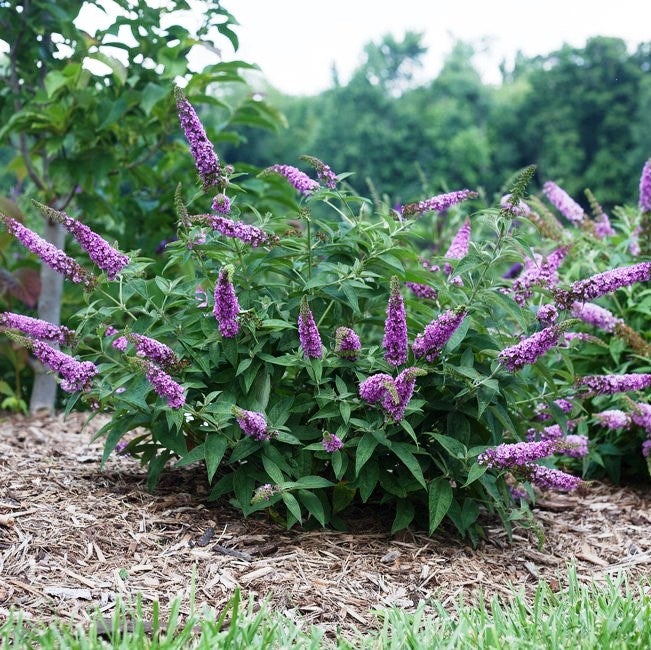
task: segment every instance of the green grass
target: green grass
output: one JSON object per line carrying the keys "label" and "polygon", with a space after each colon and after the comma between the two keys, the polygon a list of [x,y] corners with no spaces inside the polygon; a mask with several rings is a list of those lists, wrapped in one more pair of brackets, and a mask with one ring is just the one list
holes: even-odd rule
{"label": "green grass", "polygon": [[[237,593],[219,617],[207,612],[192,615],[182,625],[179,616],[181,601],[175,601],[165,625],[160,621],[157,606],[152,610],[150,630],[145,624],[141,602],[129,609],[117,607],[109,626],[94,624],[84,627],[72,627],[62,620],[47,626],[29,623],[16,614],[0,626],[0,648],[41,648],[45,650],[94,650],[99,648],[180,650],[185,649],[236,649],[298,648],[305,649],[336,648],[343,650],[374,649],[474,649],[478,648],[537,649],[619,649],[648,647],[651,642],[651,586],[648,580],[632,586],[622,579],[610,580],[600,585],[579,583],[574,571],[570,569],[567,589],[555,594],[545,582],[540,583],[530,605],[520,594],[506,601],[481,599],[477,605],[469,606],[460,601],[447,610],[435,602],[429,603],[427,614],[423,605],[411,614],[395,608],[376,613],[381,623],[379,630],[366,633],[358,630],[330,641],[319,628],[307,626],[300,627],[264,606],[257,613],[253,613],[252,602],[242,604]],[[125,629],[127,620],[132,622],[129,631]]]}

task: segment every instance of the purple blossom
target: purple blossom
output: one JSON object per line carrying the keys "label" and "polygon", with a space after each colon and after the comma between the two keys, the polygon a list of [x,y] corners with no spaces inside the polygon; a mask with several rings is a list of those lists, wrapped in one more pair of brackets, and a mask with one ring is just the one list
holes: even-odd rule
{"label": "purple blossom", "polygon": [[561,188],[550,180],[543,185],[543,192],[555,208],[576,226],[580,225],[585,217],[584,209]]}
{"label": "purple blossom", "polygon": [[541,324],[545,326],[551,325],[557,320],[558,316],[558,311],[554,304],[547,304],[541,306],[537,312],[536,317]]}
{"label": "purple blossom", "polygon": [[355,331],[350,328],[341,326],[343,327],[338,327],[335,333],[335,344],[334,353],[341,357],[352,361],[356,360],[361,349],[361,343],[359,337]]}
{"label": "purple blossom", "polygon": [[559,283],[558,270],[559,266],[569,251],[569,246],[563,246],[556,249],[546,257],[535,253],[534,258],[525,258],[523,270],[513,283],[512,288],[515,302],[522,306],[533,294],[531,287],[535,286],[554,287]]}
{"label": "purple blossom", "polygon": [[237,319],[240,309],[239,303],[232,283],[229,277],[229,272],[228,268],[222,268],[219,273],[214,292],[214,301],[213,314],[218,322],[219,333],[226,338],[232,338],[236,336],[239,330],[239,325]]}
{"label": "purple blossom", "polygon": [[610,409],[594,414],[595,416],[602,426],[612,430],[627,428],[631,425],[631,419],[629,415],[623,411],[618,409]]}
{"label": "purple blossom", "polygon": [[81,267],[78,262],[44,239],[12,218],[0,213],[0,219],[5,225],[7,231],[18,239],[22,245],[35,254],[47,265],[55,271],[63,275],[74,283],[83,284],[87,287],[92,287],[95,282],[95,278]]}
{"label": "purple blossom", "polygon": [[457,204],[470,198],[475,198],[478,193],[465,189],[461,190],[437,195],[428,199],[402,206],[401,212],[404,217],[422,214],[426,212],[435,211],[440,213]]}
{"label": "purple blossom", "polygon": [[588,444],[589,442],[587,436],[575,434],[571,434],[564,437],[563,439],[556,441],[556,452],[574,458],[582,458],[588,454]]}
{"label": "purple blossom", "polygon": [[256,489],[254,494],[251,500],[251,505],[259,503],[263,501],[269,501],[271,497],[280,492],[280,488],[276,485],[273,485],[268,483],[263,485]]}
{"label": "purple blossom", "polygon": [[309,176],[297,168],[290,165],[286,165],[276,164],[266,169],[265,172],[275,172],[283,177],[298,191],[304,195],[307,195],[316,190],[319,189],[319,183],[310,178]]}
{"label": "purple blossom", "polygon": [[341,439],[336,435],[326,431],[323,435],[322,443],[325,451],[329,453],[333,453],[338,450],[342,449],[344,445]]}
{"label": "purple blossom", "polygon": [[642,443],[641,450],[643,457],[648,459],[649,455],[651,452],[651,439],[647,439]]}
{"label": "purple blossom", "polygon": [[512,194],[505,194],[500,201],[500,207],[504,210],[509,212],[516,217],[527,217],[531,212],[531,208],[520,199],[514,206],[512,202]]}
{"label": "purple blossom", "polygon": [[414,295],[418,297],[423,299],[436,300],[438,297],[438,293],[435,289],[428,285],[419,283],[407,282],[405,284]]}
{"label": "purple blossom", "polygon": [[233,405],[231,411],[243,432],[248,436],[256,440],[261,441],[269,440],[271,436],[266,420],[263,414],[258,412],[245,410]]}
{"label": "purple blossom", "polygon": [[169,407],[175,409],[181,408],[185,403],[185,399],[183,387],[179,384],[168,374],[151,362],[145,362],[145,376],[152,386],[155,392],[160,396],[166,398]]}
{"label": "purple blossom", "polygon": [[454,310],[448,309],[427,325],[422,333],[418,334],[412,346],[412,350],[416,358],[424,357],[429,362],[434,362],[439,355],[448,341],[461,324],[467,313],[463,310]]}
{"label": "purple blossom", "polygon": [[425,375],[426,371],[415,367],[411,367],[402,371],[396,378],[394,383],[398,398],[397,404],[392,400],[387,400],[383,403],[384,407],[391,416],[393,420],[397,422],[403,419],[405,410],[409,403],[413,394],[417,377]]}
{"label": "purple blossom", "polygon": [[651,405],[642,402],[634,403],[633,408],[630,414],[631,420],[637,425],[644,429],[647,433],[651,434]]}
{"label": "purple blossom", "polygon": [[40,341],[37,340],[30,343],[31,349],[35,357],[44,365],[59,374],[61,378],[61,388],[67,392],[84,391],[89,390],[92,378],[97,374],[98,370],[94,363],[88,361],[80,362],[72,357],[59,351]]}
{"label": "purple blossom", "polygon": [[221,169],[219,160],[212,144],[208,138],[201,122],[195,110],[179,88],[175,88],[175,92],[177,109],[181,126],[188,142],[196,167],[205,189],[218,183],[220,179]]}
{"label": "purple blossom", "polygon": [[238,239],[250,245],[254,248],[269,242],[269,235],[262,230],[254,226],[241,222],[237,222],[223,216],[217,215],[202,215],[213,229],[225,236]]}
{"label": "purple blossom", "polygon": [[390,294],[387,309],[387,316],[385,322],[385,332],[383,341],[383,345],[385,352],[384,357],[387,363],[395,367],[403,364],[407,361],[408,343],[408,339],[406,319],[406,313],[403,299],[400,292],[401,284],[397,277],[392,276],[390,286]]}
{"label": "purple blossom", "polygon": [[223,193],[219,193],[214,197],[212,202],[211,207],[214,211],[222,215],[226,215],[230,214],[231,208],[231,202],[229,198],[225,195]]}
{"label": "purple blossom", "polygon": [[526,473],[531,483],[542,489],[550,489],[564,491],[572,491],[583,485],[584,481],[580,478],[559,470],[536,464],[531,464],[526,466]]}
{"label": "purple blossom", "polygon": [[308,305],[307,299],[304,295],[301,301],[298,319],[298,328],[300,344],[306,357],[311,358],[322,358],[322,343],[320,335],[312,313]]}
{"label": "purple blossom", "polygon": [[644,164],[640,180],[639,191],[639,205],[641,212],[645,213],[646,212],[651,211],[651,159],[648,159]]}
{"label": "purple blossom", "polygon": [[[548,405],[544,403],[538,403],[535,408],[536,419],[543,421],[551,419],[550,410]],[[552,403],[565,413],[569,413],[572,411],[573,405],[569,400],[563,398],[559,398]]]}
{"label": "purple blossom", "polygon": [[114,326],[110,325],[106,327],[104,334],[104,336],[109,337],[114,335],[118,333],[118,331]]}
{"label": "purple blossom", "polygon": [[529,499],[529,495],[524,487],[520,486],[509,486],[509,491],[511,498],[515,501],[521,500],[528,501]]}
{"label": "purple blossom", "polygon": [[317,177],[321,183],[330,189],[336,189],[337,179],[335,174],[330,167],[318,158],[311,156],[304,155],[300,157],[313,166],[317,173]]}
{"label": "purple blossom", "polygon": [[368,403],[373,404],[383,399],[387,391],[391,392],[395,402],[399,401],[393,378],[389,375],[385,373],[378,373],[369,377],[360,383],[359,390],[359,396]]}
{"label": "purple blossom", "polygon": [[560,335],[562,331],[559,326],[553,325],[538,332],[514,345],[504,349],[499,353],[498,358],[501,364],[510,372],[515,372],[528,364],[532,364],[543,354],[557,344]]}
{"label": "purple blossom", "polygon": [[118,350],[124,352],[126,349],[128,344],[128,340],[126,336],[120,336],[112,342],[112,347],[113,347]]}
{"label": "purple blossom", "polygon": [[427,373],[423,370],[412,366],[402,371],[394,381],[392,377],[384,373],[375,374],[360,383],[359,390],[360,397],[370,404],[379,403],[387,415],[397,422],[403,419],[404,413],[413,393],[416,378]]}
{"label": "purple blossom", "polygon": [[516,278],[520,275],[524,268],[524,264],[518,262],[511,265],[511,267],[503,274],[502,278],[507,279],[512,279]]}
{"label": "purple blossom", "polygon": [[0,313],[0,325],[13,329],[16,329],[24,333],[33,338],[46,341],[52,341],[64,345],[70,344],[74,339],[75,333],[66,327],[53,324],[43,320],[9,312]]}
{"label": "purple blossom", "polygon": [[490,468],[502,469],[515,467],[523,465],[539,459],[547,457],[554,453],[555,445],[555,440],[543,440],[536,442],[521,442],[510,444],[501,444],[496,447],[488,449],[477,457],[477,462]]}
{"label": "purple blossom", "polygon": [[602,340],[590,334],[581,332],[565,332],[563,335],[563,346],[567,347],[574,341],[587,342],[597,344],[603,344]]}
{"label": "purple blossom", "polygon": [[[533,428],[528,429],[527,434],[527,439],[531,441],[538,440],[558,440],[564,437],[565,433],[559,424],[555,424],[545,427],[540,431]],[[569,420],[566,425],[566,429],[571,432],[576,426],[576,420]]]}
{"label": "purple blossom", "polygon": [[[454,237],[444,257],[450,259],[461,259],[468,254],[471,231],[471,223],[469,219],[466,219]],[[444,265],[444,271],[448,276],[452,271],[452,267],[447,261]]]}
{"label": "purple blossom", "polygon": [[580,387],[586,387],[589,391],[588,395],[603,394],[613,394],[621,392],[643,390],[651,386],[651,374],[638,373],[636,374],[622,374],[596,375],[580,377],[576,379],[576,385]]}
{"label": "purple blossom", "polygon": [[615,235],[616,231],[612,227],[608,215],[601,209],[595,221],[594,225],[595,231],[595,236],[599,239],[603,239],[607,237]]}
{"label": "purple blossom", "polygon": [[623,322],[622,319],[618,318],[610,311],[596,304],[587,302],[587,303],[574,302],[571,307],[571,315],[606,332],[613,332],[617,324]]}
{"label": "purple blossom", "polygon": [[137,355],[143,357],[168,369],[177,368],[180,364],[180,359],[173,350],[166,345],[154,339],[138,333],[128,333],[127,339],[133,342]]}
{"label": "purple blossom", "polygon": [[585,302],[615,291],[620,288],[639,282],[645,282],[651,280],[651,262],[641,262],[627,267],[620,267],[594,275],[584,280],[574,282],[568,290],[557,289],[554,291],[557,304],[563,308],[568,308],[575,302]]}

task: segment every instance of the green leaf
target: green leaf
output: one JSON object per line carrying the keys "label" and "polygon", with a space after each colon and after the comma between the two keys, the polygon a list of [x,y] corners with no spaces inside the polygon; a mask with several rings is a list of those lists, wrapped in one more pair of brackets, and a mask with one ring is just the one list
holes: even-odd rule
{"label": "green leaf", "polygon": [[302,518],[301,509],[300,505],[296,499],[291,493],[287,492],[282,492],[281,497],[286,506],[288,510],[299,523],[302,523]]}
{"label": "green leaf", "polygon": [[413,521],[415,514],[415,510],[413,501],[406,499],[398,499],[396,503],[396,514],[391,529],[391,533],[393,534],[408,527]]}
{"label": "green leaf", "polygon": [[297,481],[289,483],[285,483],[285,487],[308,489],[326,488],[331,487],[336,484],[320,476],[305,476],[298,479]]}
{"label": "green leaf", "polygon": [[204,445],[203,443],[195,447],[176,462],[174,466],[175,468],[182,467],[186,466],[195,462],[204,460]]}
{"label": "green leaf", "polygon": [[297,492],[299,501],[303,504],[311,515],[315,517],[322,526],[325,526],[325,513],[323,505],[318,496],[307,490],[302,489]]}
{"label": "green leaf", "polygon": [[378,462],[369,462],[364,468],[364,470],[357,480],[356,482],[359,487],[360,497],[364,503],[368,500],[378,483],[380,470]]}
{"label": "green leaf", "polygon": [[355,471],[355,476],[359,477],[361,469],[371,457],[378,443],[378,442],[372,434],[368,432],[360,439],[356,450]]}
{"label": "green leaf", "polygon": [[48,98],[51,98],[56,92],[58,90],[70,82],[71,79],[58,70],[52,70],[45,76],[44,83]]}
{"label": "green leaf", "polygon": [[462,487],[464,488],[468,486],[483,475],[487,471],[488,466],[475,463],[471,468],[468,474],[467,479],[465,483]]}
{"label": "green leaf", "polygon": [[142,93],[142,98],[140,105],[147,116],[149,116],[154,106],[160,101],[169,95],[169,88],[165,86],[160,85],[149,82],[145,87]]}
{"label": "green leaf", "polygon": [[467,452],[466,446],[454,438],[442,434],[434,433],[433,436],[449,454],[455,458],[460,459],[466,457]]}
{"label": "green leaf", "polygon": [[431,535],[436,530],[448,511],[452,502],[453,491],[449,481],[442,476],[431,481],[429,485],[428,495],[429,509],[429,534]]}
{"label": "green leaf", "polygon": [[357,491],[350,487],[345,483],[341,482],[336,485],[333,490],[333,513],[337,513],[343,511],[353,500]]}
{"label": "green leaf", "polygon": [[224,436],[220,434],[209,434],[204,443],[205,449],[205,458],[208,481],[211,482],[219,466],[228,447],[228,439]]}
{"label": "green leaf", "polygon": [[413,447],[410,443],[393,442],[391,449],[394,453],[409,470],[413,477],[426,489],[427,487],[420,464],[412,451]]}
{"label": "green leaf", "polygon": [[94,59],[108,66],[120,85],[125,83],[127,76],[127,68],[118,60],[99,51],[87,54],[88,58]]}
{"label": "green leaf", "polygon": [[276,463],[267,456],[263,454],[262,461],[264,468],[272,483],[279,485],[285,483],[285,478],[282,472]]}
{"label": "green leaf", "polygon": [[153,492],[158,482],[162,470],[172,453],[168,450],[163,450],[161,454],[156,456],[149,462],[147,478],[147,488],[149,492]]}

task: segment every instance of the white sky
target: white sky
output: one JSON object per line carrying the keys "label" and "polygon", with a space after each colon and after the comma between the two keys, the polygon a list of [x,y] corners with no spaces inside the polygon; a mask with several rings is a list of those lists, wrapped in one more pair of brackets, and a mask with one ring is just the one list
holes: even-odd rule
{"label": "white sky", "polygon": [[499,81],[498,64],[504,57],[510,62],[518,49],[528,56],[549,53],[566,42],[573,46],[583,46],[589,36],[600,35],[624,38],[631,52],[639,43],[651,40],[651,0],[392,0],[224,0],[224,5],[241,24],[236,30],[240,40],[238,58],[258,64],[272,85],[289,94],[315,94],[330,86],[332,62],[336,63],[341,81],[345,83],[354,69],[360,64],[364,44],[390,32],[398,39],[408,30],[424,32],[424,44],[428,47],[423,74],[423,79],[431,79],[436,75],[456,39],[473,42],[478,52],[474,62],[487,83]]}

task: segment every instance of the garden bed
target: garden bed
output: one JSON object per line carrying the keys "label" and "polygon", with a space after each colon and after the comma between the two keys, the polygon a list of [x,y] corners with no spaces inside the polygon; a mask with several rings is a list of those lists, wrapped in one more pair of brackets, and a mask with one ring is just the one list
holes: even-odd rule
{"label": "garden bed", "polygon": [[651,561],[650,486],[621,488],[599,483],[583,494],[549,494],[539,500],[533,514],[545,537],[541,550],[534,530],[517,529],[510,543],[499,522],[487,526],[487,538],[476,551],[443,528],[432,537],[414,530],[389,535],[390,513],[360,511],[349,531],[283,529],[264,515],[246,520],[226,504],[208,503],[203,471],[192,467],[167,472],[155,494],[147,493],[145,470],[132,458],[113,454],[104,468],[100,468],[102,444],[89,442],[93,433],[106,421],[100,416],[83,429],[84,417],[75,413],[66,420],[61,416],[36,418],[5,416],[0,421],[0,621],[15,607],[39,622],[62,616],[74,622],[86,622],[99,606],[105,617],[111,617],[117,595],[132,603],[140,592],[146,609],[157,599],[164,613],[176,596],[184,596],[182,611],[189,612],[193,574],[196,605],[220,609],[239,585],[244,597],[269,598],[276,610],[333,631],[337,626],[375,627],[377,621],[372,611],[394,605],[409,610],[433,597],[449,604],[462,594],[467,602],[476,594],[508,596],[519,589],[532,594],[540,577],[562,588],[567,562],[574,562],[581,580],[601,580],[622,570],[632,577],[648,572]]}

